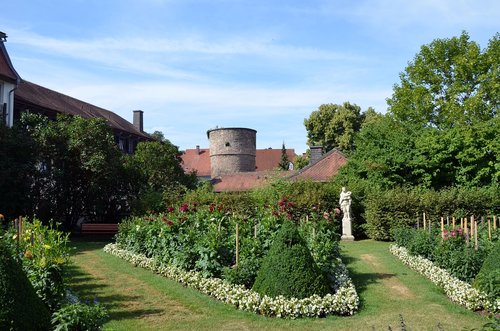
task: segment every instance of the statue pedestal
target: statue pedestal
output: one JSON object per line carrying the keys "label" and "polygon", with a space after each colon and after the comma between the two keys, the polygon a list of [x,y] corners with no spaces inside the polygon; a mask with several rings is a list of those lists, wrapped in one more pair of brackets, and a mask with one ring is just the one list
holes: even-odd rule
{"label": "statue pedestal", "polygon": [[355,240],[354,236],[350,235],[342,235],[341,238],[341,240],[346,241],[353,241]]}
{"label": "statue pedestal", "polygon": [[352,228],[351,223],[352,221],[348,214],[346,217],[345,215],[342,221],[342,233],[341,240],[348,241],[352,241],[354,240],[354,236],[352,234]]}

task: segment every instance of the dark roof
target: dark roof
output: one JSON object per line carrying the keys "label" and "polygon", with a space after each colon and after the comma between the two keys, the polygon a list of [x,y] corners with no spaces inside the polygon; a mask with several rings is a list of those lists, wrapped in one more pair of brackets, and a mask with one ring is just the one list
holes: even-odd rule
{"label": "dark roof", "polygon": [[336,149],[333,149],[326,154],[320,159],[315,163],[307,166],[299,171],[293,175],[289,177],[292,180],[310,180],[320,182],[326,182],[328,181],[339,172],[340,168],[346,164],[348,160],[345,155]]}
{"label": "dark roof", "polygon": [[6,81],[16,84],[20,79],[20,77],[14,68],[11,62],[3,41],[1,39],[0,41],[0,78]]}
{"label": "dark roof", "polygon": [[29,104],[64,114],[75,115],[85,118],[103,118],[114,129],[135,135],[145,139],[152,139],[149,135],[136,129],[134,125],[113,112],[49,89],[22,79],[15,93],[15,99],[24,103]]}

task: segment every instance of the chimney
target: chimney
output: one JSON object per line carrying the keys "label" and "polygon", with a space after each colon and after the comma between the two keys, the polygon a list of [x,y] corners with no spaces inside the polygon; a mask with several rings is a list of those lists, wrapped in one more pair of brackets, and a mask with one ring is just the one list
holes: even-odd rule
{"label": "chimney", "polygon": [[199,155],[200,153],[200,146],[198,145],[196,145],[197,154]]}
{"label": "chimney", "polygon": [[318,161],[322,158],[322,146],[310,146],[310,158],[309,165],[315,164]]}
{"label": "chimney", "polygon": [[133,113],[133,124],[136,129],[141,132],[145,132],[143,130],[143,111],[141,110],[134,110]]}

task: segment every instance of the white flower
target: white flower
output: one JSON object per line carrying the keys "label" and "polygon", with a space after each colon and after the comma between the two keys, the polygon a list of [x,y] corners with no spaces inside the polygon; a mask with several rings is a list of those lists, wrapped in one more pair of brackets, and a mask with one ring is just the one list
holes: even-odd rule
{"label": "white flower", "polygon": [[109,244],[104,247],[104,251],[128,261],[133,264],[153,271],[213,297],[223,302],[234,305],[237,309],[244,310],[268,316],[273,316],[283,318],[314,317],[320,317],[331,314],[350,315],[357,311],[359,304],[359,297],[344,265],[340,263],[336,271],[339,280],[336,285],[338,289],[335,294],[328,294],[323,297],[316,295],[302,299],[292,298],[288,299],[282,296],[272,298],[247,289],[241,285],[234,285],[218,278],[204,278],[200,273],[192,271],[186,271],[171,265],[166,265],[146,256],[121,249],[115,244]]}
{"label": "white flower", "polygon": [[487,298],[486,294],[474,288],[469,284],[456,278],[448,273],[447,271],[436,266],[431,261],[419,256],[413,256],[409,254],[406,248],[395,245],[391,245],[389,249],[391,253],[397,257],[405,264],[414,270],[425,276],[435,284],[443,289],[447,296],[453,301],[473,311],[483,309],[493,312],[499,311],[499,300],[495,302],[490,302]]}

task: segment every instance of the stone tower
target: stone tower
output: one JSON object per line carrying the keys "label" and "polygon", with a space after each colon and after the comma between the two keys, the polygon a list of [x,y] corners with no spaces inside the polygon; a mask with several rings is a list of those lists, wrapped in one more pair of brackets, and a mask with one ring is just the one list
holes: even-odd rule
{"label": "stone tower", "polygon": [[239,172],[250,172],[255,171],[256,165],[256,130],[245,128],[217,128],[206,131],[209,140],[211,169],[211,177],[213,178],[228,174]]}

